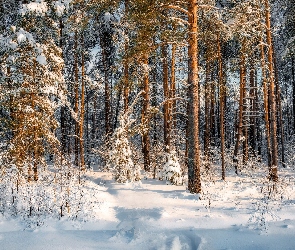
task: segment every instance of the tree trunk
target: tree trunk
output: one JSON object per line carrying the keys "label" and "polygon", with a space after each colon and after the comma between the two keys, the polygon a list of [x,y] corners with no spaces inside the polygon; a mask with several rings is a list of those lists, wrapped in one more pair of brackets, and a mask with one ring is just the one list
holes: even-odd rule
{"label": "tree trunk", "polygon": [[[124,64],[124,112],[127,112],[128,108],[129,94],[129,63],[127,58],[126,57]],[[126,41],[125,43],[125,52],[129,51],[128,50],[128,45]]]}
{"label": "tree trunk", "polygon": [[268,88],[266,76],[266,69],[265,60],[264,47],[261,40],[261,57],[262,77],[263,83],[264,103],[264,111],[265,125],[266,131],[265,129],[267,144],[267,153],[268,163],[268,167],[271,168],[272,157],[271,152],[271,142],[270,137],[269,118],[269,112],[268,93]]}
{"label": "tree trunk", "polygon": [[271,133],[272,149],[271,148],[272,154],[272,165],[270,171],[270,180],[277,182],[278,180],[278,156],[277,135],[276,112],[275,86],[274,80],[273,59],[273,52],[272,39],[271,32],[270,15],[270,11],[269,0],[265,0],[266,18],[266,31],[268,48],[268,66],[270,81],[269,89],[270,91],[270,109],[271,113],[270,120]]}
{"label": "tree trunk", "polygon": [[97,104],[97,99],[98,98],[94,97],[93,103],[93,107],[92,118],[91,116],[92,120],[92,124],[91,137],[91,146],[93,149],[95,145],[96,133],[96,129],[97,125],[96,120]]}
{"label": "tree trunk", "polygon": [[[147,70],[145,73],[144,71],[143,83],[143,87],[144,91],[143,96],[142,119],[142,124],[144,124],[145,129],[144,129],[142,137],[142,149],[144,160],[144,170],[146,171],[150,171],[150,147],[149,126],[149,113],[148,115],[150,104],[149,81],[149,73]],[[146,54],[143,59],[143,63],[147,65],[148,65],[148,57]]]}
{"label": "tree trunk", "polygon": [[251,111],[250,114],[251,114],[250,119],[250,123],[249,140],[250,148],[251,146],[251,151],[253,156],[256,156],[256,138],[257,140],[256,131],[256,122],[257,106],[256,102],[257,96],[257,87],[255,81],[255,70],[252,64],[252,67],[250,71],[250,104]]}
{"label": "tree trunk", "polygon": [[82,82],[81,89],[81,98],[80,117],[80,125],[79,132],[80,150],[80,167],[81,171],[84,171],[85,169],[84,150],[84,140],[83,136],[84,128],[84,123],[85,105],[85,71],[84,52],[84,38],[82,35],[82,69],[81,84]]}
{"label": "tree trunk", "polygon": [[244,49],[243,47],[241,53],[240,72],[240,88],[239,107],[239,113],[237,127],[236,137],[236,141],[234,151],[234,157],[233,159],[235,167],[235,173],[238,174],[238,158],[237,158],[240,145],[240,143],[243,127],[243,118],[244,102],[245,82],[245,62]]}
{"label": "tree trunk", "polygon": [[103,43],[102,54],[102,58],[104,66],[104,74],[105,92],[105,133],[107,137],[108,137],[111,132],[111,121],[110,117],[111,113],[110,96],[109,76],[109,71],[107,63],[108,58],[107,57],[105,49],[106,44]]}
{"label": "tree trunk", "polygon": [[218,60],[219,68],[218,66],[219,72],[219,82],[220,94],[219,92],[220,101],[219,99],[220,105],[220,127],[221,145],[221,152],[222,172],[222,180],[225,180],[225,143],[224,124],[224,88],[225,90],[223,75],[223,68],[222,59],[221,48],[220,35],[218,35],[218,39],[217,43],[218,47]]}
{"label": "tree trunk", "polygon": [[[63,104],[61,107],[60,114],[60,118],[61,136],[61,152],[64,154],[66,150],[66,132],[65,115],[65,107]],[[59,41],[59,45],[63,52],[63,45],[62,41],[63,31],[63,25],[62,18],[60,18],[59,27],[59,33],[60,38]]]}
{"label": "tree trunk", "polygon": [[170,104],[171,120],[171,124],[170,129],[176,129],[177,124],[176,109],[176,100],[174,100],[174,99],[176,95],[176,88],[175,69],[175,64],[176,64],[175,60],[176,48],[176,44],[172,44],[172,48],[171,63],[171,79],[170,96],[172,100],[171,100]]}
{"label": "tree trunk", "polygon": [[[124,99],[124,110],[126,113],[128,109],[129,93],[129,62],[127,56],[126,57],[124,64],[124,95],[123,93]],[[129,10],[129,1],[127,0],[125,0],[125,14],[127,17]],[[129,46],[128,41],[125,41],[125,54],[126,56],[129,49]],[[129,35],[127,34],[126,34],[127,36]]]}
{"label": "tree trunk", "polygon": [[[34,181],[37,181],[38,179],[38,170],[39,152],[39,141],[37,137],[37,129],[39,128],[37,128],[33,131],[34,135],[34,161],[33,165]],[[33,79],[35,85],[36,79],[36,61],[34,58],[33,67]],[[35,109],[35,93],[32,93],[31,96],[32,105],[32,109]]]}
{"label": "tree trunk", "polygon": [[75,146],[74,150],[75,154],[75,165],[78,166],[79,166],[79,128],[78,120],[79,120],[78,114],[79,100],[79,87],[78,68],[78,34],[76,30],[75,33],[74,52],[74,66],[75,84],[75,91],[74,89],[75,95],[75,102],[74,111],[77,115],[77,121],[75,121]]}
{"label": "tree trunk", "polygon": [[247,107],[247,99],[249,98],[246,98],[246,84],[247,86],[246,79],[247,74],[246,71],[246,65],[244,65],[244,80],[243,99],[243,164],[246,164],[248,161],[249,150],[248,145],[248,136],[249,118],[249,111]]}
{"label": "tree trunk", "polygon": [[[152,82],[153,80],[152,89],[152,95],[153,97],[151,103],[152,101],[152,106],[156,107],[158,105],[157,102],[157,98],[156,98],[158,94],[157,84],[157,69],[158,68],[154,67],[152,69]],[[154,116],[153,114],[152,129],[153,127],[152,142],[152,148],[156,149],[156,147],[158,144],[158,139],[159,141],[157,129],[159,127],[157,121],[157,114],[155,114]],[[154,160],[153,165],[153,177],[155,180],[156,176],[156,171],[158,166],[157,161],[157,157],[154,157],[153,160]],[[154,58],[153,63],[153,64],[157,62],[156,61]]]}
{"label": "tree trunk", "polygon": [[[215,107],[216,103],[215,98],[215,85],[213,71],[212,69],[211,76],[210,93],[210,134],[209,132],[210,140],[210,146],[214,147],[216,145],[215,142],[215,138],[216,134],[215,132],[216,128],[215,117]],[[210,66],[213,67],[214,67],[214,63]]]}
{"label": "tree trunk", "polygon": [[198,74],[198,5],[197,0],[189,0],[188,5],[188,14],[189,12],[188,20],[189,24],[188,53],[189,62],[188,63],[188,81],[189,85],[188,96],[188,160],[188,188],[191,193],[201,193],[200,159],[199,136],[199,90],[198,81],[199,83]]}
{"label": "tree trunk", "polygon": [[166,153],[169,153],[170,151],[170,123],[171,125],[170,118],[170,114],[169,105],[170,107],[169,94],[168,75],[168,69],[167,50],[167,45],[165,44],[163,45],[162,46],[163,68],[163,81],[164,99],[164,103],[163,107],[164,115],[164,149]]}
{"label": "tree trunk", "polygon": [[210,82],[210,63],[207,55],[206,58],[206,69],[205,88],[205,122],[204,141],[204,145],[205,163],[205,167],[206,171],[209,171],[210,166],[209,162],[210,140],[210,100],[211,93]]}
{"label": "tree trunk", "polygon": [[281,98],[281,92],[279,84],[279,77],[277,64],[275,52],[273,57],[274,61],[275,79],[275,91],[277,102],[278,111],[277,113],[278,119],[277,119],[279,127],[278,129],[280,132],[281,146],[281,150],[282,164],[285,168],[285,156],[284,137],[284,124],[283,124]]}

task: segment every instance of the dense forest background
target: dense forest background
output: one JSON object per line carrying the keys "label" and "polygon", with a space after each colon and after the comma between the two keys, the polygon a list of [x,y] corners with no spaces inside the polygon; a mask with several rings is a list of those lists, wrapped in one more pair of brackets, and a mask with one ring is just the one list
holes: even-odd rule
{"label": "dense forest background", "polygon": [[294,169],[295,121],[295,6],[292,0],[238,0],[234,1],[194,0],[183,1],[165,0],[127,0],[123,1],[97,0],[19,1],[0,1],[0,130],[1,211],[16,214],[20,211],[28,211],[29,215],[55,212],[61,215],[75,211],[81,212],[81,204],[87,202],[82,187],[85,182],[84,173],[92,169],[113,172],[115,180],[119,182],[139,181],[144,173],[145,178],[159,178],[176,185],[187,184],[190,192],[202,194],[202,180],[217,177],[226,181],[228,174],[252,175],[263,172],[270,189],[274,192],[280,180],[280,169]]}

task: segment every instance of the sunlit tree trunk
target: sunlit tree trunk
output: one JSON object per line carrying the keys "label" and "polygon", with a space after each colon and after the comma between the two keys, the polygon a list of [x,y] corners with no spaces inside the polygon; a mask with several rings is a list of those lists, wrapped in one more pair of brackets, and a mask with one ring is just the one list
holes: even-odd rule
{"label": "sunlit tree trunk", "polygon": [[270,120],[271,134],[270,132],[271,137],[272,147],[271,152],[272,150],[272,163],[270,171],[270,180],[277,182],[278,180],[278,156],[277,135],[276,112],[275,86],[274,80],[273,57],[272,35],[271,35],[270,12],[269,0],[265,0],[266,18],[266,30],[268,49],[268,62],[269,78],[270,82],[269,86],[270,94],[270,112],[271,110]]}
{"label": "sunlit tree trunk", "polygon": [[189,36],[188,41],[189,45],[188,48],[188,59],[189,57],[188,68],[189,72],[188,79],[189,86],[188,95],[188,162],[188,188],[191,193],[201,193],[200,159],[199,136],[199,106],[198,65],[198,0],[189,0],[188,4],[188,8]]}

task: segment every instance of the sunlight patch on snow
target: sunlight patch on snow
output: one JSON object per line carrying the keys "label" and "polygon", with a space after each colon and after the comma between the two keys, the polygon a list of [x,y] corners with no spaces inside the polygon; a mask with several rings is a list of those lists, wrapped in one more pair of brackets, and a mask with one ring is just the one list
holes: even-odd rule
{"label": "sunlight patch on snow", "polygon": [[[24,243],[26,247],[34,250],[33,241],[36,246],[42,245],[44,249],[60,249],[56,244],[60,244],[69,249],[122,249],[135,250],[140,249],[144,250],[155,249],[193,250],[238,249],[267,249],[276,250],[280,241],[281,249],[292,249],[295,245],[293,238],[295,221],[294,191],[287,195],[290,201],[287,205],[275,211],[278,219],[268,221],[268,231],[260,231],[255,223],[249,222],[249,218],[257,209],[254,203],[261,198],[261,193],[257,192],[257,186],[249,186],[249,179],[244,177],[228,177],[226,182],[217,180],[211,183],[204,182],[203,193],[200,200],[198,195],[191,194],[185,190],[185,186],[178,186],[166,185],[163,181],[148,179],[142,179],[138,189],[133,183],[121,184],[113,182],[111,173],[90,172],[85,183],[84,197],[89,203],[96,202],[97,206],[90,211],[95,214],[95,218],[87,222],[72,222],[63,217],[60,221],[48,219],[43,226],[31,233],[22,231],[23,228],[19,220],[6,220],[1,216],[0,230],[3,246],[11,246],[12,233],[16,239],[24,237],[28,240]],[[54,238],[56,243],[49,244],[43,241],[41,237]],[[87,194],[88,190],[96,191]],[[6,226],[10,225],[10,232]],[[261,216],[258,212],[257,217]]]}

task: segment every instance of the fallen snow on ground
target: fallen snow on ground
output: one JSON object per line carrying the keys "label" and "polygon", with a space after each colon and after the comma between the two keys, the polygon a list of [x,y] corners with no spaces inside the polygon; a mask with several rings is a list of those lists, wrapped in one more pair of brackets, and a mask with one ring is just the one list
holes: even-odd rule
{"label": "fallen snow on ground", "polygon": [[88,179],[98,185],[99,189],[100,205],[96,215],[97,220],[80,224],[62,219],[58,221],[47,220],[43,226],[32,231],[25,229],[22,222],[16,219],[10,219],[0,218],[0,249],[8,250],[13,249],[45,249],[126,249],[130,250],[137,249],[143,250],[147,249],[180,250],[198,249],[202,250],[227,249],[295,249],[295,193],[294,182],[290,181],[288,186],[283,187],[284,195],[280,200],[273,200],[265,199],[265,193],[259,181],[250,183],[249,178],[237,177],[230,177],[226,182],[220,181],[203,183],[204,192],[201,198],[186,191],[184,186],[176,186],[166,185],[163,181],[148,179],[136,183],[118,184],[113,181],[110,173],[92,172],[88,174]]}

